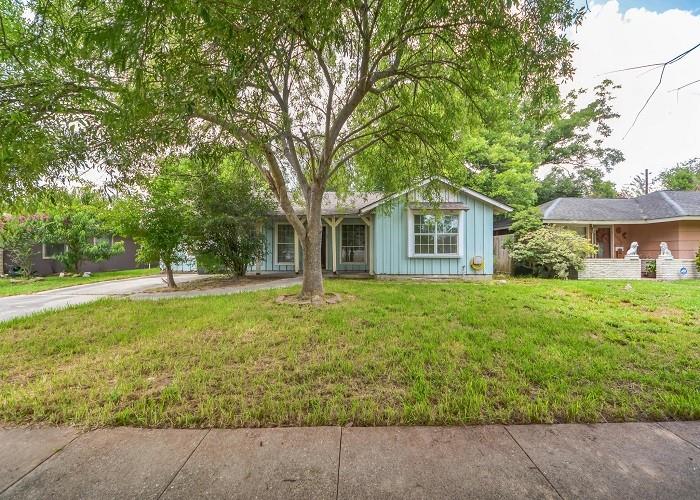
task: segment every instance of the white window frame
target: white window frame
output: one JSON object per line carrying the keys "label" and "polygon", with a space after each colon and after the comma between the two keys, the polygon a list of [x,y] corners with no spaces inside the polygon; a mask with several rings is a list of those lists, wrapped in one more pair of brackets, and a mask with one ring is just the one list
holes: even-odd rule
{"label": "white window frame", "polygon": [[[102,239],[102,238],[95,236],[93,238],[93,245],[97,245],[98,244],[98,240]],[[114,236],[113,234],[109,236],[109,241],[110,245],[113,245],[114,243]]]}
{"label": "white window frame", "polygon": [[[466,210],[445,210],[439,211],[446,215],[458,215],[457,249],[457,253],[443,254],[434,253],[432,254],[421,254],[415,253],[415,242],[414,219],[414,215],[422,215],[424,211],[415,211],[408,208],[408,256],[411,258],[447,258],[452,259],[464,257],[464,241],[466,218]],[[434,242],[437,253],[437,235]]]}
{"label": "white window frame", "polygon": [[274,226],[274,233],[273,238],[274,242],[273,255],[273,265],[295,265],[295,260],[296,244],[293,236],[292,245],[292,258],[290,262],[284,261],[278,261],[278,245],[280,244],[279,239],[279,226],[289,226],[292,230],[293,235],[295,235],[295,231],[292,225],[288,223],[282,222],[277,222]]}
{"label": "white window frame", "polygon": [[[55,260],[56,255],[50,255],[52,256],[47,255],[46,250],[46,243],[42,243],[42,260]],[[65,253],[68,249],[68,248],[67,244],[64,244],[64,251]]]}
{"label": "white window frame", "polygon": [[[358,265],[367,264],[367,253],[368,249],[367,242],[368,235],[367,234],[367,225],[360,222],[354,223],[355,222],[350,222],[346,224],[341,224],[340,245],[340,255],[341,263],[346,264],[356,264]],[[344,255],[343,250],[343,232],[345,226],[363,226],[364,230],[364,261],[345,261],[343,258]]]}

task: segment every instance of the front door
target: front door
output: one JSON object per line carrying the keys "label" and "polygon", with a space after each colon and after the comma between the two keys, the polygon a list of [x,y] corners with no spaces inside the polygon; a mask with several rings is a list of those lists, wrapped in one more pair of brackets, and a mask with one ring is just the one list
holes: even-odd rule
{"label": "front door", "polygon": [[326,226],[322,227],[321,250],[321,265],[323,270],[327,269],[326,268],[326,263],[327,253],[326,248],[327,250],[326,241]]}
{"label": "front door", "polygon": [[611,227],[596,227],[594,233],[595,239],[594,243],[598,245],[597,258],[611,258]]}

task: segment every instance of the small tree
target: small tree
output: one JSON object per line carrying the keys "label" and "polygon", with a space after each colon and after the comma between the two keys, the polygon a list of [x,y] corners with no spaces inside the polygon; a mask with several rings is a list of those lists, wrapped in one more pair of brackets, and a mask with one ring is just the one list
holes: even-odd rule
{"label": "small tree", "polygon": [[190,229],[190,245],[197,258],[219,267],[227,273],[236,277],[245,275],[249,264],[264,257],[266,252],[264,235],[260,229],[260,224],[275,207],[270,192],[253,166],[244,161],[242,157],[235,155],[217,163],[196,161],[188,162],[192,173],[190,188],[193,210],[193,223]]}
{"label": "small tree", "polygon": [[55,256],[56,260],[64,265],[67,271],[79,273],[84,262],[98,262],[124,252],[124,243],[120,242],[105,241],[104,237],[110,235],[112,229],[108,223],[109,215],[106,201],[93,192],[85,191],[76,195],[71,196],[56,206],[50,208],[51,215],[46,226],[45,243],[65,244],[66,248],[64,252]]}
{"label": "small tree", "polygon": [[30,216],[8,216],[0,217],[0,249],[5,249],[8,253],[13,264],[19,267],[22,277],[29,278],[32,274],[32,262],[33,258],[37,253],[35,250],[36,245],[40,244],[42,240],[45,228],[45,217],[36,215]]}
{"label": "small tree", "polygon": [[159,261],[165,268],[168,288],[176,288],[172,267],[186,259],[185,240],[191,223],[190,208],[185,199],[184,185],[173,170],[167,166],[162,169],[160,174],[146,183],[144,187],[145,192],[119,201],[114,206],[114,224],[122,234],[132,237],[139,246],[136,257],[139,262],[145,263]]}
{"label": "small tree", "polygon": [[695,158],[679,163],[675,166],[660,173],[658,179],[665,189],[673,190],[692,191],[700,191],[700,158]]}
{"label": "small tree", "polygon": [[513,238],[506,242],[505,246],[509,251],[511,258],[520,265],[531,271],[536,276],[566,279],[573,270],[580,271],[583,267],[585,258],[594,254],[597,248],[575,232],[554,226],[543,226],[539,216],[535,217],[535,209],[529,209],[516,214],[512,228],[514,232]]}

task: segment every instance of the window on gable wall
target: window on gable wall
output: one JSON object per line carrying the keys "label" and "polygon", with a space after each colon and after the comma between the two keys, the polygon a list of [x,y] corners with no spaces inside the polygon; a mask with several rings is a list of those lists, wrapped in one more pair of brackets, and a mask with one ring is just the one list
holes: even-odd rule
{"label": "window on gable wall", "polygon": [[456,214],[442,214],[439,216],[432,214],[413,214],[413,249],[415,255],[458,255],[459,247],[459,216]]}

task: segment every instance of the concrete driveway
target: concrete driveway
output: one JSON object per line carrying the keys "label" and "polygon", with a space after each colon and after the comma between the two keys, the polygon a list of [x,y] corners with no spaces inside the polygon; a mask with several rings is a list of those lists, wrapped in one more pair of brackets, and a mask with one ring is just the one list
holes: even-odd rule
{"label": "concrete driveway", "polygon": [[[149,276],[145,277],[110,281],[68,287],[25,295],[20,295],[0,298],[0,321],[4,321],[51,309],[56,309],[95,301],[102,298],[128,296],[145,290],[163,285],[163,278],[159,276]],[[200,278],[202,276],[195,274],[184,274],[174,277],[178,283]]]}

